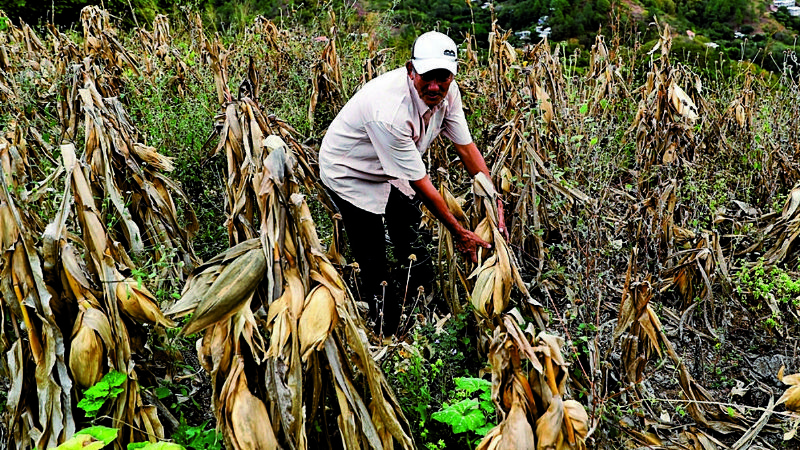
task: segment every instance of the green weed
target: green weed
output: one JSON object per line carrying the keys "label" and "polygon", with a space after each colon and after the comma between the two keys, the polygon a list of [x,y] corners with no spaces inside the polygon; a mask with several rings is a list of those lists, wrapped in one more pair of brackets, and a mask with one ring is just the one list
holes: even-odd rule
{"label": "green weed", "polygon": [[[383,364],[383,368],[389,382],[398,394],[402,406],[416,434],[427,448],[436,448],[439,438],[448,434],[442,428],[443,422],[430,420],[432,412],[440,411],[443,404],[454,401],[448,393],[452,391],[456,380],[460,377],[467,377],[477,372],[479,368],[472,366],[473,362],[469,355],[475,352],[475,340],[467,330],[467,317],[472,313],[466,312],[447,322],[438,334],[435,326],[431,324],[417,327],[413,332],[410,344],[405,345]],[[445,438],[446,445],[457,444]],[[432,436],[437,438],[433,441],[427,441]]]}
{"label": "green weed", "polygon": [[455,379],[456,389],[450,403],[444,404],[441,410],[432,414],[431,418],[440,422],[450,425],[454,434],[473,433],[480,437],[484,437],[496,424],[491,420],[495,414],[495,406],[491,399],[491,382],[480,378],[471,378],[464,377]]}
{"label": "green weed", "polygon": [[773,297],[780,304],[790,304],[796,307],[800,305],[800,280],[796,280],[785,270],[777,266],[773,266],[767,271],[764,260],[760,258],[753,267],[749,269],[743,269],[737,273],[737,292],[741,295],[748,293],[752,295],[754,300],[756,301]]}
{"label": "green weed", "polygon": [[95,418],[100,410],[107,401],[115,399],[118,395],[124,391],[123,385],[126,381],[127,377],[124,373],[116,371],[111,371],[104,376],[101,380],[84,392],[84,398],[76,405],[85,412],[86,417],[91,418]]}
{"label": "green weed", "polygon": [[223,446],[222,436],[213,428],[208,428],[208,421],[196,426],[191,426],[182,421],[180,425],[172,437],[175,442],[182,445],[189,450],[221,450]]}

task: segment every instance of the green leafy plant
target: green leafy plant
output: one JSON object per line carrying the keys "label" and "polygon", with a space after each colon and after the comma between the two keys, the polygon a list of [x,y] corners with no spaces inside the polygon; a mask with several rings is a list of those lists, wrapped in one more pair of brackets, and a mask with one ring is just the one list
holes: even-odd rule
{"label": "green leafy plant", "polygon": [[428,409],[433,400],[431,386],[429,380],[433,379],[439,371],[442,364],[441,359],[430,365],[419,349],[410,346],[397,354],[392,362],[392,370],[386,372],[390,374],[390,380],[400,391],[404,392],[403,399],[404,407],[415,412],[418,418],[417,422],[423,439],[427,433],[425,426],[428,419]]}
{"label": "green leafy plant", "polygon": [[81,430],[75,433],[75,435],[89,435],[96,439],[105,443],[105,445],[108,445],[118,437],[119,430],[115,428],[108,427],[102,426],[93,426]]}
{"label": "green leafy plant", "polygon": [[[109,445],[116,440],[119,434],[119,430],[115,428],[100,426],[91,426],[75,433],[72,438],[55,448],[55,450],[99,450]],[[137,443],[129,443],[126,450],[133,450],[137,449],[148,450],[186,450],[183,446],[170,442],[141,442]]]}
{"label": "green leafy plant", "polygon": [[172,437],[175,442],[182,445],[189,450],[221,450],[223,447],[223,442],[221,437],[214,428],[208,428],[208,422],[205,422],[197,426],[191,426],[185,423],[181,423]]}
{"label": "green leafy plant", "polygon": [[796,306],[800,305],[798,294],[800,294],[800,280],[794,280],[791,275],[781,268],[774,266],[767,270],[764,259],[759,259],[755,265],[749,269],[744,269],[739,272],[737,278],[737,290],[739,294],[743,294],[747,291],[752,295],[754,300],[758,300],[768,298],[771,296],[780,303],[786,304],[790,303]]}
{"label": "green leafy plant", "polygon": [[79,402],[77,406],[85,411],[86,417],[94,418],[107,400],[115,398],[124,391],[123,385],[128,378],[124,373],[116,371],[111,371],[104,376],[101,380],[84,392],[84,398]]}
{"label": "green leafy plant", "polygon": [[455,379],[456,389],[454,402],[450,404],[445,404],[441,410],[432,414],[431,419],[451,425],[454,433],[458,434],[472,432],[481,437],[483,436],[496,425],[490,421],[495,412],[495,408],[491,398],[491,382],[478,378],[463,377]]}
{"label": "green leafy plant", "polygon": [[115,440],[118,437],[119,429],[102,426],[93,426],[81,430],[75,433],[72,437],[62,444],[55,448],[55,450],[98,450],[103,448]]}
{"label": "green leafy plant", "polygon": [[146,450],[185,450],[185,448],[178,444],[170,442],[165,442],[161,442],[151,443],[150,442],[134,443],[128,444],[127,450],[139,450],[137,449]]}

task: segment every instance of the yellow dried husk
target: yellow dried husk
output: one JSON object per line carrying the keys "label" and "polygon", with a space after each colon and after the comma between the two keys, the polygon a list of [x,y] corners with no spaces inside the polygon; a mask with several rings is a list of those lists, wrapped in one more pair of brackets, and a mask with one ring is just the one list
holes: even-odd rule
{"label": "yellow dried husk", "polygon": [[489,218],[485,217],[477,226],[474,231],[481,239],[493,245],[493,226]]}
{"label": "yellow dried husk", "polygon": [[116,284],[116,295],[123,312],[138,322],[152,324],[158,324],[168,327],[173,327],[177,324],[163,315],[156,299],[142,283],[132,278],[127,278]]}
{"label": "yellow dried husk", "polygon": [[323,285],[319,285],[312,290],[307,296],[303,311],[299,321],[298,327],[300,342],[300,350],[303,362],[305,362],[312,351],[321,349],[325,341],[338,321],[338,316],[336,310],[336,303],[334,298],[329,289]]}
{"label": "yellow dried husk", "polygon": [[233,434],[233,443],[235,448],[241,450],[274,450],[278,448],[277,442],[265,404],[250,392],[242,378],[235,396],[230,413],[230,421]]}
{"label": "yellow dried husk", "polygon": [[791,411],[800,412],[800,373],[782,377],[781,378],[782,382],[790,386],[780,398],[777,403],[778,404],[785,403],[786,409]]}
{"label": "yellow dried husk", "polygon": [[517,399],[512,405],[508,415],[504,421],[490,431],[478,445],[476,450],[505,450],[532,449],[536,448],[535,444],[536,440],[531,426],[527,419],[525,408],[522,403],[521,399]]}
{"label": "yellow dried husk", "polygon": [[513,186],[513,181],[512,183],[513,176],[511,172],[505,164],[500,171],[500,176],[501,184],[500,182],[501,191],[505,194],[510,193]]}
{"label": "yellow dried husk", "polygon": [[[305,288],[299,273],[295,267],[290,266],[285,272],[284,290],[281,296],[270,305],[267,316],[267,323],[271,323],[273,327],[270,339],[270,346],[266,355],[268,357],[277,357],[282,354],[282,350],[287,343],[290,336],[293,331],[293,322],[300,315],[305,298]],[[296,314],[293,310],[293,305],[298,305]]]}
{"label": "yellow dried husk", "polygon": [[82,312],[76,323],[76,331],[73,336],[70,345],[69,367],[75,382],[85,388],[91,387],[101,379],[103,375],[104,346],[100,337],[96,331],[82,324]]}
{"label": "yellow dried husk", "polygon": [[490,318],[491,314],[494,312],[492,298],[494,290],[494,285],[496,277],[496,266],[492,264],[485,265],[477,269],[477,276],[471,296],[471,301],[477,313],[485,318]]}

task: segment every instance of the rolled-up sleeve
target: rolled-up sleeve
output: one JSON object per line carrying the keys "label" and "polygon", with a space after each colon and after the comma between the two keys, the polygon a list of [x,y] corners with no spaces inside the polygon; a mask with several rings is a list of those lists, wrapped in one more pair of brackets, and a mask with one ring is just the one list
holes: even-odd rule
{"label": "rolled-up sleeve", "polygon": [[364,124],[367,133],[377,155],[384,172],[387,176],[399,179],[415,181],[424,178],[427,172],[421,155],[408,131],[394,128],[391,124],[379,121],[371,121]]}
{"label": "rolled-up sleeve", "polygon": [[451,86],[449,94],[450,94],[448,111],[443,120],[442,125],[442,133],[455,144],[464,145],[471,143],[473,139],[469,130],[463,109],[462,101],[460,91],[454,82]]}

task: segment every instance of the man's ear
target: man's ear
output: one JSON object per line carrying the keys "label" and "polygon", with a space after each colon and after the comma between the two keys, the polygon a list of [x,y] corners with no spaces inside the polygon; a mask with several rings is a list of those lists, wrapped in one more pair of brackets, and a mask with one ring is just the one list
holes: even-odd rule
{"label": "man's ear", "polygon": [[406,65],[408,76],[413,79],[413,73],[414,69],[411,61],[410,60],[406,62]]}

